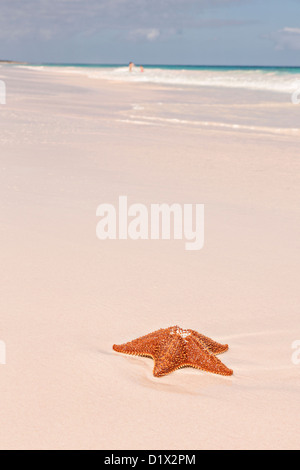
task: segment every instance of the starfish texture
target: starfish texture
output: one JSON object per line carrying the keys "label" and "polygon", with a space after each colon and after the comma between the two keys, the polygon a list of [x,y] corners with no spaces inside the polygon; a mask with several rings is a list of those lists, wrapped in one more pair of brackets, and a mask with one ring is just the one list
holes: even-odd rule
{"label": "starfish texture", "polygon": [[166,375],[180,368],[187,367],[192,367],[216,374],[227,376],[231,376],[234,372],[228,368],[215,356],[228,350],[228,345],[222,345],[203,335],[193,330],[184,330],[177,326],[165,329],[161,329],[127,343],[120,345],[113,345],[115,351],[131,355],[152,357],[154,360],[154,365],[153,376],[159,377]]}

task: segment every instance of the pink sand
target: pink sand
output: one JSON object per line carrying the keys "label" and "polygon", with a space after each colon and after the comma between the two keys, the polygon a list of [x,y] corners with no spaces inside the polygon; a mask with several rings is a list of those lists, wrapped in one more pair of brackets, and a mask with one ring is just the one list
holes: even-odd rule
{"label": "pink sand", "polygon": [[[122,84],[51,72],[1,67],[0,78],[7,82],[7,106],[0,106],[1,129],[0,138],[0,230],[1,254],[0,339],[7,344],[7,365],[0,365],[0,448],[8,449],[299,449],[300,367],[292,362],[292,343],[299,338],[299,269],[300,135],[293,120],[299,109],[291,104],[287,96],[231,90],[170,89],[142,84]],[[131,203],[205,203],[205,247],[200,252],[186,252],[182,241],[99,241],[96,237],[96,207],[103,202],[116,204],[120,195],[127,195]],[[152,359],[123,356],[112,351],[112,344],[125,342],[155,330],[176,324],[196,330],[230,346],[230,350],[220,359],[235,372],[231,379],[185,368],[158,380],[152,376]],[[190,102],[193,115],[190,119],[185,111]],[[243,124],[247,128],[234,128],[233,124]],[[287,123],[281,130],[280,117]],[[181,117],[183,122],[170,121]]]}

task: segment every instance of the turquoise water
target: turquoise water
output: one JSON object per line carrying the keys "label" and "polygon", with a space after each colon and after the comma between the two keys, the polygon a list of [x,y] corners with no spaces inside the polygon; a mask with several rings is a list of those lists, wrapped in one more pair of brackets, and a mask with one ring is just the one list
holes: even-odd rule
{"label": "turquoise water", "polygon": [[[300,74],[300,67],[283,67],[273,66],[275,67],[267,66],[208,66],[200,65],[202,66],[188,65],[162,65],[158,64],[156,65],[143,65],[144,69],[153,69],[170,70],[205,71],[259,71],[268,73],[273,72],[281,73]],[[41,65],[55,67],[69,67],[92,68],[119,68],[128,67],[128,64],[97,64],[63,63],[59,64],[51,63],[47,63],[43,64],[34,64],[37,65]]]}
{"label": "turquoise water", "polygon": [[217,66],[157,65],[143,65],[145,71],[142,74],[139,66],[135,66],[131,74],[129,70],[128,64],[55,64],[53,63],[30,66],[36,69],[49,71],[54,70],[64,73],[85,75],[89,78],[94,79],[147,83],[154,83],[172,86],[188,87],[212,87],[241,88],[251,90],[270,91],[280,93],[292,93],[300,87],[300,67],[291,67]]}

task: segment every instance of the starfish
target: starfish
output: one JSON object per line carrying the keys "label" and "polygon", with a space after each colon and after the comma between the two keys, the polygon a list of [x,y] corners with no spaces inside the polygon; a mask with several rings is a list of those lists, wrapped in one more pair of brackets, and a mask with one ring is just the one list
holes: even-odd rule
{"label": "starfish", "polygon": [[156,377],[161,377],[183,367],[192,367],[216,374],[227,376],[231,376],[234,372],[228,368],[215,356],[228,350],[228,345],[222,345],[203,335],[193,330],[188,329],[186,330],[176,326],[165,329],[161,329],[127,343],[120,345],[113,345],[115,351],[131,355],[151,357],[154,361],[154,366],[153,375]]}

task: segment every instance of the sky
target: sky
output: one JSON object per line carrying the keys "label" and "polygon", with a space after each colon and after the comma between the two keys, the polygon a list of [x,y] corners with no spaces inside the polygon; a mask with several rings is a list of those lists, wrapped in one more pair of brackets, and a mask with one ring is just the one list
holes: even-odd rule
{"label": "sky", "polygon": [[300,0],[0,0],[0,58],[35,63],[85,63],[124,64],[132,61],[142,64],[214,65],[267,65],[300,66]]}

